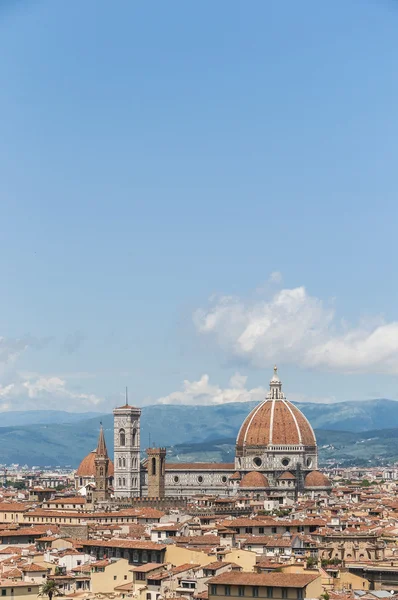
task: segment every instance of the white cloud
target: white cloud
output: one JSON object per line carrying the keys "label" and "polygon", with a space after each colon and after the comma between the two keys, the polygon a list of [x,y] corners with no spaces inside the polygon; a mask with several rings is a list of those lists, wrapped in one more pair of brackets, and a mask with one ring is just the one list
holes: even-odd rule
{"label": "white cloud", "polygon": [[73,401],[77,401],[94,406],[100,404],[102,400],[94,394],[90,394],[75,392],[67,389],[66,385],[66,381],[56,376],[50,377],[41,377],[32,381],[25,381],[22,385],[28,392],[29,398],[36,399],[44,398],[49,395],[55,398]]}
{"label": "white cloud", "polygon": [[276,283],[278,284],[282,282],[282,275],[279,271],[275,271],[270,274],[269,281],[272,283]]}
{"label": "white cloud", "polygon": [[398,322],[387,323],[380,319],[362,322],[356,326],[351,326],[338,322],[332,307],[328,307],[318,298],[309,295],[303,286],[291,289],[282,289],[271,297],[247,302],[239,298],[226,296],[213,299],[208,308],[196,311],[194,315],[194,322],[199,333],[212,336],[220,347],[228,354],[259,367],[277,362],[290,363],[305,367],[330,369],[342,372],[370,372],[398,374]]}
{"label": "white cloud", "polygon": [[164,397],[159,398],[156,402],[158,404],[211,405],[215,405],[224,404],[230,402],[246,402],[252,400],[258,401],[264,399],[267,392],[266,388],[261,387],[250,389],[245,388],[247,377],[236,373],[230,380],[229,387],[223,389],[218,384],[211,384],[207,374],[203,374],[198,381],[184,381],[182,390],[174,392]]}
{"label": "white cloud", "polygon": [[20,356],[29,349],[39,349],[50,340],[40,340],[30,337],[18,339],[8,339],[0,336],[0,411],[31,409],[50,409],[57,408],[80,411],[92,408],[100,404],[104,400],[92,393],[85,393],[78,390],[71,389],[68,383],[69,378],[56,375],[45,375],[34,373],[21,373],[16,370],[16,365]]}

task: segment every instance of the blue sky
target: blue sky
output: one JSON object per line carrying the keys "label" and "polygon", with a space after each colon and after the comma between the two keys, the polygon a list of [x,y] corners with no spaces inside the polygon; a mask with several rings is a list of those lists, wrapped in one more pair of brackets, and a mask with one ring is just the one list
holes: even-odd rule
{"label": "blue sky", "polygon": [[146,2],[87,0],[80,2],[5,0],[0,5],[0,76],[1,80],[0,201],[0,409],[61,407],[72,410],[111,410],[128,384],[131,401],[141,404],[155,402],[211,403],[262,397],[276,361],[289,398],[321,401],[364,399],[383,396],[398,399],[398,322],[396,266],[398,120],[397,113],[398,8],[396,2],[384,0],[286,1]]}

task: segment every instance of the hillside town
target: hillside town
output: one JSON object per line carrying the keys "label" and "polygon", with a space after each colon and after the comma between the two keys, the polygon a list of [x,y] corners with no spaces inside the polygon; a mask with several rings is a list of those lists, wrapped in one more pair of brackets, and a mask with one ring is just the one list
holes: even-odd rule
{"label": "hillside town", "polygon": [[398,467],[334,469],[325,472],[319,467],[316,439],[310,423],[282,392],[282,384],[275,366],[266,398],[249,413],[238,432],[235,463],[168,463],[166,448],[140,448],[140,409],[126,404],[114,410],[114,458],[109,458],[104,429],[99,427],[97,447],[82,459],[75,472],[11,468],[5,470],[0,496],[0,595],[25,599],[42,596],[90,600],[96,598],[135,598],[139,600],[162,600],[168,598],[223,600],[230,596],[283,600],[322,599],[381,599],[398,594]]}

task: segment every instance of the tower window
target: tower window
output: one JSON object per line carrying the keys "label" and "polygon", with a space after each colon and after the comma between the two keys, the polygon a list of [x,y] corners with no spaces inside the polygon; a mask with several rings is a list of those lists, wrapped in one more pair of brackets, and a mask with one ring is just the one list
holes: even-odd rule
{"label": "tower window", "polygon": [[122,460],[122,466],[125,467],[126,467],[126,460],[124,457]]}
{"label": "tower window", "polygon": [[156,458],[154,457],[152,457],[151,462],[151,467],[152,475],[155,476],[156,474]]}
{"label": "tower window", "polygon": [[136,444],[137,432],[138,431],[134,428],[132,432],[132,445],[135,446]]}
{"label": "tower window", "polygon": [[123,487],[127,486],[126,485],[126,480],[127,479],[123,478]]}
{"label": "tower window", "polygon": [[120,446],[125,446],[126,444],[126,438],[125,431],[124,429],[120,429],[119,434],[119,442]]}

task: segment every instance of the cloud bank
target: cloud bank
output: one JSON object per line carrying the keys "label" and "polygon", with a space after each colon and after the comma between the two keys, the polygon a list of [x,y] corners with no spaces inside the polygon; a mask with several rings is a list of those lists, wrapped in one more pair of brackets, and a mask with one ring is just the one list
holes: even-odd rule
{"label": "cloud bank", "polygon": [[359,373],[366,372],[398,374],[398,322],[385,322],[381,319],[365,321],[355,326],[345,324],[337,320],[333,307],[326,306],[320,299],[308,294],[304,286],[280,290],[270,297],[246,301],[237,297],[223,296],[213,299],[207,308],[197,310],[194,315],[194,323],[199,334],[210,336],[227,355],[237,357],[243,362],[261,368],[275,362],[294,364],[306,368],[325,369],[349,373]]}
{"label": "cloud bank", "polygon": [[80,411],[94,408],[103,402],[103,399],[91,393],[84,393],[70,388],[66,378],[55,375],[47,375],[31,373],[20,373],[16,368],[18,360],[27,350],[39,349],[46,345],[50,340],[41,340],[30,337],[15,339],[0,337],[0,412],[13,409],[17,410],[36,409],[59,409]]}

